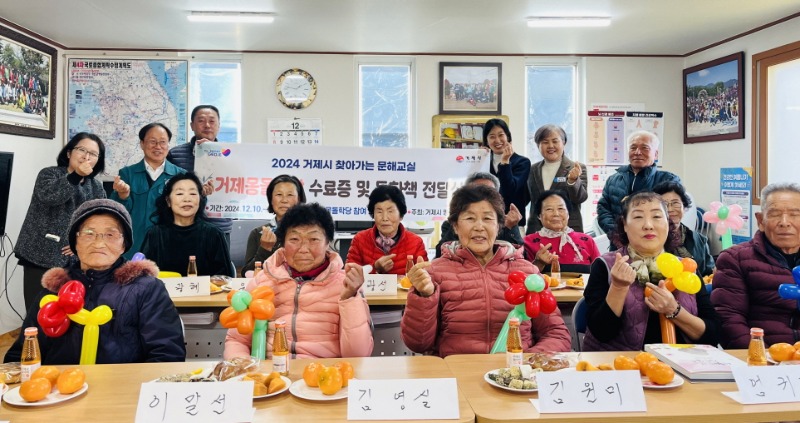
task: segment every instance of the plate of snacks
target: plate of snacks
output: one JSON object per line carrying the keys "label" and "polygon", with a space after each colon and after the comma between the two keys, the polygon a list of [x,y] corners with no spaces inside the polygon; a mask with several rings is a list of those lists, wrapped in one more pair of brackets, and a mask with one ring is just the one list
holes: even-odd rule
{"label": "plate of snacks", "polygon": [[313,362],[307,365],[303,371],[303,379],[293,382],[289,390],[294,395],[299,398],[315,401],[332,401],[347,398],[349,381],[354,378],[355,372],[353,367],[348,361],[340,361],[331,366],[325,366],[323,363]]}
{"label": "plate of snacks", "polygon": [[533,369],[540,369],[543,371],[555,371],[570,367],[571,365],[569,353],[555,353],[540,352],[536,353],[532,353],[527,359],[528,365],[529,363]]}
{"label": "plate of snacks", "polygon": [[251,357],[237,357],[232,359],[218,362],[213,368],[201,368],[191,372],[170,375],[161,377],[151,382],[215,382],[228,380],[247,373],[258,371],[259,366],[259,362]]}
{"label": "plate of snacks", "polygon": [[81,369],[75,368],[66,369],[62,372],[53,366],[42,366],[31,375],[31,379],[4,393],[1,398],[7,403],[16,406],[31,407],[46,406],[70,400],[84,394],[88,389],[88,385],[85,381],[85,374]]}
{"label": "plate of snacks", "polygon": [[497,388],[511,392],[518,393],[529,393],[538,391],[538,386],[536,382],[535,374],[542,371],[541,369],[534,369],[529,365],[523,365],[518,367],[493,369],[484,374],[484,380],[491,385]]}
{"label": "plate of snacks", "polygon": [[277,372],[266,373],[252,372],[228,380],[231,381],[246,381],[250,380],[254,382],[253,399],[259,399],[266,398],[278,395],[288,390],[292,382],[288,377],[282,376]]}

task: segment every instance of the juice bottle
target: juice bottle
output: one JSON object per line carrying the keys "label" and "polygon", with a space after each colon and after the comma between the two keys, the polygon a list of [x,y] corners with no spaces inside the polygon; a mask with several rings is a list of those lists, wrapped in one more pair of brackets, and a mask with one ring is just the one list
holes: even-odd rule
{"label": "juice bottle", "polygon": [[557,256],[554,256],[551,262],[551,278],[556,280],[559,284],[561,283],[561,279],[560,264]]}
{"label": "juice bottle", "polygon": [[189,263],[187,269],[187,277],[191,277],[199,275],[198,274],[197,266],[196,261],[196,256],[192,255],[193,256],[189,256]]}
{"label": "juice bottle", "polygon": [[254,271],[253,276],[254,278],[258,276],[258,275],[262,270],[262,262],[260,261],[256,261],[254,265]]}
{"label": "juice bottle", "polygon": [[272,346],[273,351],[272,352],[273,372],[277,372],[284,376],[288,376],[289,372],[289,347],[285,332],[285,322],[281,320],[275,323],[275,329]]}
{"label": "juice bottle", "polygon": [[755,328],[751,328],[751,338],[748,349],[747,364],[750,366],[763,366],[767,365],[766,351],[763,337],[764,333],[763,329],[754,327]]}
{"label": "juice bottle", "polygon": [[520,330],[520,322],[518,318],[510,318],[506,344],[507,349],[506,358],[506,367],[510,368],[513,367],[518,367],[522,365],[523,357],[523,351]]}
{"label": "juice bottle", "polygon": [[24,382],[29,380],[33,372],[41,366],[41,355],[38,342],[38,329],[35,327],[30,327],[25,329],[24,334],[25,337],[22,349],[21,362],[21,381]]}

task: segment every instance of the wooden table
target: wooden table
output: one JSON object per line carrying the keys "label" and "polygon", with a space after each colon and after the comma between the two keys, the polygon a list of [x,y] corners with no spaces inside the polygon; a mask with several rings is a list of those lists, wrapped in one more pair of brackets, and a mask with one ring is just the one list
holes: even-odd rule
{"label": "wooden table", "polygon": [[558,303],[570,303],[574,305],[579,299],[583,297],[584,290],[568,288],[552,291],[554,296]]}
{"label": "wooden table", "polygon": [[[210,367],[214,362],[191,362],[187,363],[161,363],[83,366],[89,386],[88,392],[82,396],[66,402],[46,407],[14,407],[3,402],[0,414],[0,419],[15,422],[43,421],[65,423],[109,422],[113,421],[128,422],[134,421],[141,383],[166,375],[190,371],[202,367]],[[254,400],[253,405],[256,409],[254,421],[268,422],[341,422],[347,420],[347,400],[317,402],[298,399],[288,391],[276,397]],[[356,377],[364,379],[434,378],[448,378],[454,376],[443,360],[437,357],[423,356],[407,357],[377,357],[348,359],[356,368]],[[460,419],[447,421],[474,422],[475,416],[463,394],[459,392]],[[313,360],[292,360],[289,378],[294,381],[302,378],[303,367]],[[261,371],[271,371],[271,361],[263,361]],[[316,360],[332,366],[339,359]]]}
{"label": "wooden table", "polygon": [[[445,361],[456,376],[459,388],[466,397],[477,417],[477,422],[519,422],[534,420],[541,422],[563,422],[610,421],[621,422],[644,421],[699,422],[703,423],[728,421],[745,422],[797,420],[800,415],[800,405],[793,403],[758,405],[742,405],[721,394],[722,391],[737,391],[736,384],[732,382],[698,383],[692,384],[687,381],[683,386],[670,390],[645,390],[648,412],[620,413],[540,414],[530,402],[537,394],[520,394],[507,392],[493,387],[484,381],[483,376],[487,371],[505,366],[505,356],[501,354],[489,355],[455,355],[447,357]],[[635,352],[618,353],[578,353],[580,358],[594,364],[609,363],[619,354],[634,356]],[[746,351],[739,350],[730,352],[740,358],[746,357]]]}
{"label": "wooden table", "polygon": [[[227,297],[225,294],[212,294],[214,295],[202,296],[180,297],[173,298],[173,302],[177,308],[186,307],[216,307],[223,308],[228,306]],[[392,296],[372,297],[367,297],[367,303],[370,305],[405,305],[407,299],[408,291],[398,289],[397,294]]]}

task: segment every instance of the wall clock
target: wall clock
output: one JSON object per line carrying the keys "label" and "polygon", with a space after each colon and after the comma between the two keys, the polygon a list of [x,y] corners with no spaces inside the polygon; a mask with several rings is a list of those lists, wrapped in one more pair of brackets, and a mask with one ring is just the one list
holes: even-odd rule
{"label": "wall clock", "polygon": [[314,100],[316,96],[317,86],[315,79],[307,72],[301,69],[294,68],[284,71],[278,78],[276,82],[276,93],[279,101],[286,107],[292,109],[303,109],[309,106]]}

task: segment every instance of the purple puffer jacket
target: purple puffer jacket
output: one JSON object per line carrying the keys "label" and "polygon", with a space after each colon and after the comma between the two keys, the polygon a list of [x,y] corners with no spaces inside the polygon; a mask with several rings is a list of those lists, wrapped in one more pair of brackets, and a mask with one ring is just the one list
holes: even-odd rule
{"label": "purple puffer jacket", "polygon": [[[485,266],[481,265],[471,252],[456,242],[445,244],[442,248],[443,257],[433,260],[428,270],[435,286],[435,292],[430,297],[422,297],[412,288],[409,293],[406,308],[401,321],[401,336],[408,348],[419,353],[433,353],[445,357],[452,354],[488,354],[513,306],[504,299],[508,274],[513,271],[521,271],[527,274],[539,273],[537,267],[522,258],[522,249],[518,249],[504,241],[496,241],[496,254]],[[570,351],[571,339],[558,308],[551,314],[541,314],[536,318],[521,323],[520,328],[525,352]]]}
{"label": "purple puffer jacket", "polygon": [[748,348],[751,327],[759,327],[764,329],[766,345],[781,342],[793,343],[800,340],[798,331],[792,329],[792,324],[798,315],[796,301],[781,299],[778,294],[779,284],[794,282],[790,270],[785,263],[768,253],[766,236],[759,230],[750,241],[734,246],[723,251],[716,262],[717,270],[713,278],[713,288],[711,299],[720,318],[722,331],[721,335],[723,348]]}

